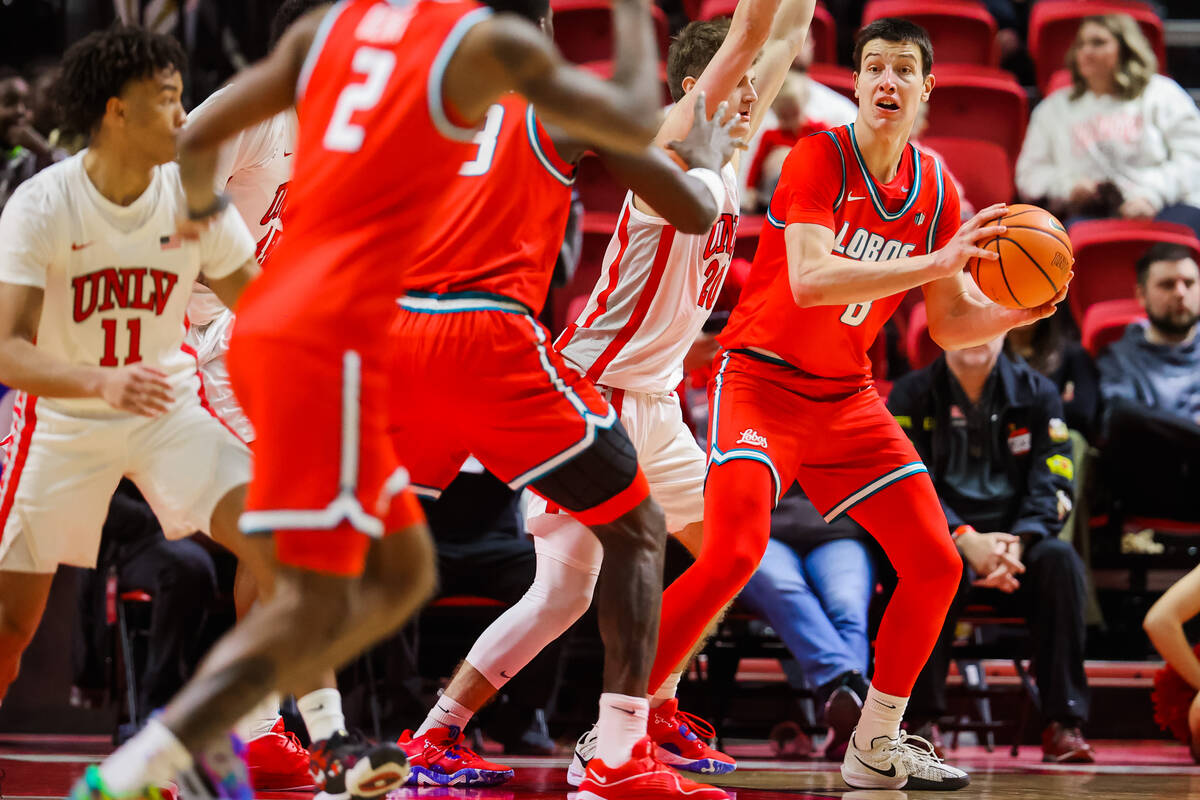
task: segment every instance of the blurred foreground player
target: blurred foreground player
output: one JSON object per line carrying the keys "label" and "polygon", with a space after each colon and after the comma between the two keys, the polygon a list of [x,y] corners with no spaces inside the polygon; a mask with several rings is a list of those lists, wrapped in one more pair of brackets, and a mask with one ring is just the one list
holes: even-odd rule
{"label": "blurred foreground player", "polygon": [[[302,18],[267,59],[247,72],[181,138],[181,167],[187,189],[190,221],[180,226],[194,232],[229,203],[212,189],[214,166],[222,140],[295,104],[301,120],[292,193],[294,233],[281,242],[270,271],[245,300],[229,354],[230,377],[255,431],[256,471],[240,526],[246,533],[274,534],[279,567],[273,593],[218,643],[191,683],[163,711],[158,725],[129,741],[75,789],[78,795],[133,795],[187,766],[190,755],[218,741],[235,720],[272,690],[288,691],[315,681],[400,625],[433,590],[432,550],[423,520],[385,436],[384,330],[405,272],[395,255],[416,253],[425,231],[411,219],[436,214],[445,184],[474,150],[475,127],[495,98],[515,87],[541,103],[575,131],[591,132],[611,146],[638,150],[653,136],[653,73],[637,77],[634,90],[619,90],[562,65],[552,46],[524,21],[478,7],[475,3],[422,0],[404,6],[370,0],[353,0]],[[359,758],[340,732],[313,746],[314,771],[326,797],[378,797],[402,783],[408,771],[397,748],[380,748]],[[650,35],[648,8],[639,1],[628,23]],[[293,401],[297,384],[308,392],[302,411]],[[395,168],[407,166],[405,180],[395,180]]]}
{"label": "blurred foreground player", "polygon": [[662,625],[678,639],[660,646],[659,660],[682,656],[707,617],[737,593],[759,563],[769,535],[771,506],[795,480],[829,521],[848,513],[880,542],[901,577],[878,634],[875,677],[843,763],[842,777],[855,788],[959,789],[969,783],[966,773],[940,763],[926,743],[898,731],[909,693],[934,643],[961,574],[961,565],[926,468],[874,389],[866,350],[908,289],[923,287],[933,336],[944,348],[964,348],[1051,314],[1066,290],[1045,306],[1014,312],[988,303],[961,272],[969,257],[995,258],[975,243],[1004,229],[985,225],[1004,211],[994,205],[959,229],[958,196],[936,161],[907,143],[917,111],[933,89],[932,50],[925,30],[904,20],[882,19],[859,32],[854,53],[858,117],[854,124],[801,139],[786,161],[747,284],[720,340],[725,349],[710,387],[710,457],[705,499],[705,544],[700,559],[666,591]]}

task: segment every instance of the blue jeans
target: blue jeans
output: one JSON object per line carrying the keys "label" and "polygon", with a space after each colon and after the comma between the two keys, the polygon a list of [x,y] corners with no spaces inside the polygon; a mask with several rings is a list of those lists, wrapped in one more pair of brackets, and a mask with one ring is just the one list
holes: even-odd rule
{"label": "blue jeans", "polygon": [[810,687],[815,689],[852,669],[867,676],[869,655],[868,610],[874,587],[874,566],[865,544],[857,539],[838,539],[818,546],[803,556],[782,542],[771,538],[759,567],[739,596],[742,602],[765,618],[783,641],[799,664]]}

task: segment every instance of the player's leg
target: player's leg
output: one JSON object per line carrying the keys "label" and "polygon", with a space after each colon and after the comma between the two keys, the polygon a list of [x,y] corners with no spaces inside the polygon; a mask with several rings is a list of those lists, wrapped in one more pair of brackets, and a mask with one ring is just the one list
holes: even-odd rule
{"label": "player's leg", "polygon": [[54,573],[43,573],[0,571],[0,701],[6,695],[9,687],[16,679],[19,673],[21,656],[34,637],[43,614],[52,584]]}

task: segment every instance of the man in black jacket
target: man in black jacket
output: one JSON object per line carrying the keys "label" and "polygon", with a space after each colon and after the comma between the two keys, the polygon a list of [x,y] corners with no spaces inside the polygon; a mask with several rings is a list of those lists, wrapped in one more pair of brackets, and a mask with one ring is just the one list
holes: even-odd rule
{"label": "man in black jacket", "polygon": [[1044,761],[1092,762],[1095,755],[1079,730],[1088,715],[1089,694],[1084,671],[1085,583],[1083,564],[1071,546],[1057,537],[1070,508],[1074,467],[1060,398],[1054,384],[1024,363],[1002,354],[1002,337],[984,345],[943,355],[927,368],[906,375],[895,384],[887,403],[929,469],[955,540],[967,566],[940,639],[917,682],[909,708],[909,720],[933,722],[945,713],[945,682],[956,621],[968,598],[1020,612],[1030,620],[1035,644],[1035,664],[1046,725],[1043,735]]}

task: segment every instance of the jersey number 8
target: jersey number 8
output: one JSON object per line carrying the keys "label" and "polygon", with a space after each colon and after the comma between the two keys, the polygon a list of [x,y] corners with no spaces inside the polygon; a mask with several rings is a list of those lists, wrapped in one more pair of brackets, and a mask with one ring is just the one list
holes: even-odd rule
{"label": "jersey number 8", "polygon": [[839,319],[843,323],[853,327],[860,326],[869,314],[873,301],[869,301],[865,303],[855,303],[847,305]]}

